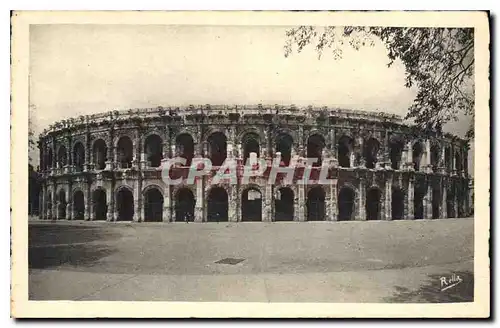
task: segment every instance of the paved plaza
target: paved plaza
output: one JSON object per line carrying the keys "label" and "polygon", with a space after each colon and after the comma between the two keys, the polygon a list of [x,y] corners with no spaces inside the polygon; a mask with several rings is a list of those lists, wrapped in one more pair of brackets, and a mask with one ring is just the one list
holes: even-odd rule
{"label": "paved plaza", "polygon": [[[62,221],[57,222],[39,221],[29,222],[29,298],[35,300],[187,301],[309,302],[460,302],[473,300],[473,249],[474,219],[454,219],[401,221],[387,221],[244,223],[121,223]],[[442,291],[442,277],[453,280],[453,275],[460,276],[460,283]]]}

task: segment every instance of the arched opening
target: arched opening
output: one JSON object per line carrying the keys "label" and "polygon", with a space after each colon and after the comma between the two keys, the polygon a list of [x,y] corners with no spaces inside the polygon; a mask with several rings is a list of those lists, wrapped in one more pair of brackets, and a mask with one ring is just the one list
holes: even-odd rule
{"label": "arched opening", "polygon": [[414,219],[423,219],[424,217],[424,206],[423,202],[426,191],[426,187],[422,185],[423,186],[420,186],[416,185],[414,191]]}
{"label": "arched opening", "polygon": [[441,201],[442,195],[441,197],[441,192],[439,186],[435,186],[433,189],[432,194],[432,217],[433,219],[437,219],[440,217]]}
{"label": "arched opening", "polygon": [[325,220],[325,193],[322,187],[314,187],[309,190],[307,197],[306,209],[307,213],[307,221],[321,221]]}
{"label": "arched opening", "polygon": [[228,197],[227,193],[224,188],[220,187],[213,187],[210,191],[208,195],[207,214],[207,222],[215,222],[228,221]]}
{"label": "arched opening", "polygon": [[58,168],[61,168],[67,165],[67,151],[65,146],[63,145],[61,145],[57,153],[57,164]]}
{"label": "arched opening", "polygon": [[53,166],[53,153],[52,148],[49,148],[47,154],[47,160],[46,167],[48,168],[52,168]]}
{"label": "arched opening", "polygon": [[83,220],[84,218],[85,209],[84,196],[83,192],[79,190],[77,190],[73,195],[73,210],[74,216],[72,217],[76,220]]}
{"label": "arched opening", "polygon": [[225,135],[221,132],[214,132],[207,139],[209,147],[209,156],[213,166],[219,166],[223,165],[223,164],[226,159],[227,155],[227,139]]}
{"label": "arched opening", "polygon": [[133,144],[130,138],[126,136],[124,136],[119,139],[117,146],[117,148],[118,162],[121,168],[131,168],[132,166],[133,154]]}
{"label": "arched opening", "polygon": [[355,163],[351,163],[350,156],[354,146],[354,142],[353,139],[347,136],[343,136],[339,139],[338,146],[338,163],[340,167],[350,167]]}
{"label": "arched opening", "polygon": [[75,168],[75,170],[79,172],[83,171],[84,167],[85,159],[85,152],[83,144],[81,142],[77,142],[74,146],[73,151],[73,160]]}
{"label": "arched opening", "polygon": [[459,173],[462,171],[462,165],[460,153],[457,151],[455,154],[455,164],[456,172]]}
{"label": "arched opening", "polygon": [[455,208],[455,193],[454,193],[452,188],[451,188],[447,190],[447,217],[450,218],[454,218],[456,217]]}
{"label": "arched opening", "polygon": [[163,218],[163,205],[164,199],[162,193],[156,188],[151,188],[146,191],[144,195],[144,222],[162,222]]}
{"label": "arched opening", "polygon": [[175,212],[176,210],[175,219],[176,222],[194,222],[195,202],[195,198],[192,192],[189,188],[182,188],[177,191],[175,201]]}
{"label": "arched opening", "polygon": [[394,170],[399,170],[400,168],[402,158],[402,154],[404,146],[404,143],[402,139],[398,137],[395,137],[390,140],[389,144],[390,152],[391,168]]}
{"label": "arched opening", "polygon": [[276,141],[276,152],[280,152],[281,154],[281,163],[286,166],[289,166],[291,160],[291,156],[293,143],[293,139],[289,134],[283,133],[281,133],[277,136]]}
{"label": "arched opening", "polygon": [[251,153],[255,153],[256,154],[256,158],[260,158],[260,153],[259,136],[255,133],[248,133],[242,138],[243,150],[243,164],[246,165]]}
{"label": "arched opening", "polygon": [[430,150],[430,163],[432,167],[433,172],[438,172],[439,167],[440,155],[440,149],[439,145],[436,144],[432,144]]}
{"label": "arched opening", "polygon": [[241,221],[262,221],[262,196],[260,190],[251,187],[244,190],[242,194],[241,207]]}
{"label": "arched opening", "polygon": [[380,144],[378,140],[374,138],[370,138],[364,142],[363,152],[363,156],[365,160],[365,166],[370,169],[376,168],[375,167],[377,160],[377,155],[380,148]]}
{"label": "arched opening", "polygon": [[186,159],[186,166],[190,166],[193,158],[194,156],[194,141],[191,135],[186,133],[184,133],[177,136],[176,141],[176,149],[177,147],[179,157]]}
{"label": "arched opening", "polygon": [[322,165],[322,155],[323,149],[325,146],[325,142],[324,137],[318,134],[313,134],[308,138],[307,143],[307,158],[316,158],[317,160],[316,162],[311,165],[314,167],[318,167]]}
{"label": "arched opening", "polygon": [[61,189],[58,194],[58,209],[57,218],[60,219],[66,219],[66,205],[67,207],[66,196],[65,191]]}
{"label": "arched opening", "polygon": [[104,170],[106,165],[107,157],[107,147],[105,142],[103,139],[99,139],[94,142],[93,151],[93,157],[94,161],[95,169],[100,170]]}
{"label": "arched opening", "polygon": [[445,166],[448,173],[450,173],[452,170],[452,159],[450,146],[445,149]]}
{"label": "arched opening", "polygon": [[294,213],[294,193],[292,189],[287,187],[283,187],[278,190],[274,201],[275,203],[275,221],[293,221]]}
{"label": "arched opening", "polygon": [[381,193],[380,189],[373,187],[367,191],[366,196],[366,219],[369,220],[379,220],[381,219],[380,214],[381,197]]}
{"label": "arched opening", "polygon": [[423,152],[423,144],[420,142],[415,142],[412,148],[412,157],[414,169],[415,171],[419,171],[420,169],[420,165],[421,159]]}
{"label": "arched opening", "polygon": [[393,188],[392,193],[391,207],[392,217],[393,220],[400,220],[404,218],[404,195],[403,191],[399,188]]}
{"label": "arched opening", "polygon": [[156,135],[157,134],[152,134],[147,137],[145,141],[144,147],[144,151],[146,158],[147,166],[152,167],[158,167],[161,165],[161,161],[163,157],[163,142],[160,136]]}
{"label": "arched opening", "polygon": [[132,221],[134,214],[134,199],[132,191],[127,188],[121,188],[117,193],[117,200],[116,198],[118,216],[117,221]]}
{"label": "arched opening", "polygon": [[94,220],[106,220],[107,218],[107,209],[108,211],[107,202],[106,192],[103,188],[99,188],[94,191],[92,196],[93,206],[94,216]]}
{"label": "arched opening", "polygon": [[341,187],[338,197],[338,221],[347,221],[354,220],[354,215],[353,217],[354,212],[355,198],[355,191],[348,187]]}

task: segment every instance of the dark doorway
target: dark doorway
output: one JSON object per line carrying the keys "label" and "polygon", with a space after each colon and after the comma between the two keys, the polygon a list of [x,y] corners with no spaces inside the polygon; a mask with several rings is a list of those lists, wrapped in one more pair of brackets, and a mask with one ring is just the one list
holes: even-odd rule
{"label": "dark doorway", "polygon": [[144,222],[163,222],[163,205],[164,199],[162,193],[156,188],[151,188],[145,192],[144,197]]}
{"label": "dark doorway", "polygon": [[156,135],[157,134],[152,134],[147,137],[145,141],[144,148],[145,155],[146,157],[145,159],[148,167],[158,167],[161,165],[161,161],[163,157],[163,142],[160,136]]}
{"label": "dark doorway", "polygon": [[424,206],[423,202],[425,194],[425,187],[415,187],[414,194],[414,219],[423,219],[424,217]]}
{"label": "dark doorway", "polygon": [[84,195],[82,191],[78,190],[73,195],[73,215],[74,213],[73,219],[78,220],[83,220],[84,218],[85,210]]}
{"label": "dark doorway", "polygon": [[416,171],[420,171],[420,164],[423,152],[423,144],[420,142],[415,142],[412,149],[412,157],[414,169]]}
{"label": "dark doorway", "polygon": [[392,220],[400,220],[404,219],[404,195],[403,191],[399,188],[393,188],[392,194],[391,207],[392,216]]}
{"label": "dark doorway", "polygon": [[353,149],[354,143],[353,139],[347,136],[343,136],[339,139],[338,146],[338,162],[340,167],[350,167],[355,163],[351,163],[350,156],[351,153]]}
{"label": "dark doorway", "polygon": [[259,137],[256,133],[247,133],[243,138],[242,142],[243,146],[243,164],[246,165],[251,153],[256,153],[256,157],[259,158],[260,154]]}
{"label": "dark doorway", "polygon": [[117,221],[132,221],[134,213],[134,199],[132,191],[127,188],[121,188],[117,194],[117,202],[118,216]]}
{"label": "dark doorway", "polygon": [[291,156],[293,143],[293,138],[288,134],[285,133],[281,133],[277,136],[276,141],[276,152],[280,152],[281,154],[281,163],[285,166],[289,166],[291,160]]}
{"label": "dark doorway", "polygon": [[120,166],[120,168],[131,168],[132,166],[133,154],[133,144],[130,138],[125,136],[120,138],[118,142],[117,147],[118,162]]}
{"label": "dark doorway", "polygon": [[66,164],[67,166],[67,151],[65,146],[63,145],[61,145],[57,153],[57,162],[58,168],[63,168]]}
{"label": "dark doorway", "polygon": [[76,172],[81,172],[84,170],[85,156],[85,149],[82,143],[81,142],[77,142],[74,146],[73,153],[73,160]]}
{"label": "dark doorway", "polygon": [[215,222],[228,221],[228,197],[227,193],[224,188],[220,187],[215,187],[210,190],[208,197],[207,212],[207,222]]}
{"label": "dark doorway", "polygon": [[187,160],[185,166],[190,166],[193,158],[194,156],[194,141],[191,135],[187,134],[188,133],[184,133],[177,136],[176,140],[176,144],[177,154],[173,154],[176,155]]}
{"label": "dark doorway", "polygon": [[323,149],[325,146],[325,141],[323,137],[321,135],[317,134],[313,134],[308,138],[307,145],[307,158],[316,158],[317,160],[316,162],[311,165],[314,167],[318,167],[322,165],[322,155]]}
{"label": "dark doorway", "polygon": [[391,168],[394,170],[399,170],[401,165],[402,153],[404,146],[404,142],[401,138],[397,137],[395,137],[390,140],[389,145],[390,150]]}
{"label": "dark doorway", "polygon": [[381,191],[377,188],[371,188],[367,191],[366,198],[366,219],[369,220],[381,220],[380,209]]}
{"label": "dark doorway", "polygon": [[107,218],[107,209],[108,211],[107,205],[106,192],[104,189],[98,188],[100,189],[96,189],[93,193],[93,202],[94,220],[106,220]]}
{"label": "dark doorway", "polygon": [[439,145],[435,144],[434,143],[431,147],[430,152],[430,163],[434,172],[438,172],[439,167],[440,155],[440,150]]}
{"label": "dark doorway", "polygon": [[58,196],[58,219],[66,219],[66,208],[67,204],[66,199],[66,195],[64,190],[60,190]]}
{"label": "dark doorway", "polygon": [[175,204],[175,211],[176,209],[175,220],[177,222],[193,222],[195,218],[194,216],[195,210],[195,198],[192,191],[187,188],[182,188],[177,191],[176,195]]}
{"label": "dark doorway", "polygon": [[455,201],[456,201],[455,197],[455,193],[450,189],[448,189],[447,192],[447,217],[450,218],[454,218],[456,217],[455,208]]}
{"label": "dark doorway", "polygon": [[432,195],[432,217],[433,219],[437,219],[440,217],[441,201],[441,194],[439,186],[435,186],[437,187],[433,188]]}
{"label": "dark doorway", "polygon": [[322,187],[314,187],[310,189],[307,195],[307,202],[306,206],[307,214],[307,221],[321,221],[325,220],[325,193]]}
{"label": "dark doorway", "polygon": [[209,156],[213,166],[222,166],[227,156],[227,139],[225,135],[221,132],[215,132],[210,135],[207,140],[209,145]]}
{"label": "dark doorway", "polygon": [[287,187],[283,187],[278,190],[276,199],[275,200],[275,221],[293,221],[294,213],[294,193],[292,189]]}
{"label": "dark doorway", "polygon": [[366,167],[370,169],[374,169],[376,165],[377,159],[377,155],[380,148],[380,144],[378,140],[374,138],[370,138],[364,142],[363,152],[363,156],[365,160],[365,163]]}
{"label": "dark doorway", "polygon": [[105,142],[103,139],[99,139],[94,142],[93,151],[95,169],[100,170],[104,170],[105,168],[106,163],[107,159],[107,147]]}
{"label": "dark doorway", "polygon": [[342,187],[339,193],[338,198],[338,221],[345,221],[354,220],[353,213],[354,215],[355,194],[354,190],[348,187]]}
{"label": "dark doorway", "polygon": [[242,194],[241,206],[242,210],[242,214],[241,221],[262,221],[262,197],[261,193],[258,189],[254,188],[249,188],[244,190]]}

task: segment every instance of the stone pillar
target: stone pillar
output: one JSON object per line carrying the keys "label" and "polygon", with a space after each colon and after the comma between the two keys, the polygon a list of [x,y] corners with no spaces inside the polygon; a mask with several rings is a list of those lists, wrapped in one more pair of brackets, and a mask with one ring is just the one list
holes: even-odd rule
{"label": "stone pillar", "polygon": [[441,218],[447,218],[447,183],[444,179],[441,184],[441,212],[440,214]]}
{"label": "stone pillar", "polygon": [[306,221],[305,212],[306,197],[305,194],[305,186],[303,185],[297,185],[298,195],[298,200],[297,197],[294,199],[297,199],[297,204],[295,208],[294,209],[294,213],[298,213],[296,215],[296,219],[294,216],[294,221],[299,221],[301,222]]}
{"label": "stone pillar", "polygon": [[441,144],[440,155],[438,169],[439,173],[444,174],[446,173],[446,168],[447,166],[445,162],[445,148],[446,148],[444,144]]}
{"label": "stone pillar", "polygon": [[357,144],[358,146],[358,153],[360,160],[359,166],[362,168],[365,168],[366,166],[366,161],[364,155],[364,139],[360,136],[359,135]]}
{"label": "stone pillar", "polygon": [[408,183],[407,200],[405,206],[406,208],[407,218],[405,219],[412,220],[414,219],[414,177],[410,176]]}
{"label": "stone pillar", "polygon": [[238,217],[237,213],[239,208],[241,208],[240,203],[238,200],[238,190],[237,185],[230,185],[228,188],[228,198],[229,196],[228,202],[229,200],[228,209],[228,221],[231,222],[236,222],[238,221]]}
{"label": "stone pillar", "polygon": [[134,193],[134,207],[133,222],[141,222],[142,214],[142,205],[139,199],[139,195],[141,192],[136,184],[134,187],[133,195]]}
{"label": "stone pillar", "polygon": [[454,192],[453,191],[454,197],[453,201],[454,211],[454,216],[455,218],[459,217],[458,208],[458,201],[459,197],[457,187],[456,189],[455,184],[453,184]]}
{"label": "stone pillar", "polygon": [[260,145],[260,157],[262,158],[266,158],[268,154],[268,146],[267,135],[267,131],[264,127],[263,136],[264,134],[264,140],[260,140],[259,147]]}
{"label": "stone pillar", "polygon": [[273,220],[274,204],[273,189],[271,184],[267,183],[265,184],[264,199],[265,203],[263,204],[262,213],[262,220],[266,222],[272,222]]}
{"label": "stone pillar", "polygon": [[333,221],[337,221],[338,220],[337,213],[338,212],[337,205],[337,196],[338,192],[337,187],[337,180],[336,178],[330,186],[330,195],[329,204],[327,204],[327,220]]}
{"label": "stone pillar", "polygon": [[73,220],[72,205],[69,201],[66,205],[66,214],[65,212],[66,216],[65,219],[69,220]]}
{"label": "stone pillar", "polygon": [[205,219],[203,215],[204,211],[203,207],[204,199],[204,182],[206,178],[207,177],[204,177],[197,180],[195,184],[196,189],[195,210],[195,216],[194,221],[197,222],[203,222],[207,220]]}
{"label": "stone pillar", "polygon": [[427,188],[426,193],[423,200],[424,206],[424,218],[427,219],[432,219],[432,201],[433,195],[432,182],[428,180],[427,184]]}
{"label": "stone pillar", "polygon": [[388,220],[392,220],[392,185],[393,177],[391,172],[390,171],[386,178],[385,185],[385,215],[382,219]]}
{"label": "stone pillar", "polygon": [[163,209],[163,213],[162,218],[163,222],[172,222],[171,213],[171,188],[170,184],[166,184],[164,191]]}
{"label": "stone pillar", "polygon": [[406,161],[407,159],[406,165],[406,169],[412,171],[414,171],[413,156],[413,152],[412,143],[413,142],[409,141],[406,146],[405,148],[407,152],[406,153],[407,156]]}
{"label": "stone pillar", "polygon": [[365,221],[366,219],[366,183],[364,179],[365,178],[360,178],[359,183],[359,192],[357,205],[358,211],[358,220]]}
{"label": "stone pillar", "polygon": [[451,154],[450,159],[452,163],[452,175],[456,175],[457,173],[456,163],[455,156],[455,149],[454,145],[452,145],[451,150]]}

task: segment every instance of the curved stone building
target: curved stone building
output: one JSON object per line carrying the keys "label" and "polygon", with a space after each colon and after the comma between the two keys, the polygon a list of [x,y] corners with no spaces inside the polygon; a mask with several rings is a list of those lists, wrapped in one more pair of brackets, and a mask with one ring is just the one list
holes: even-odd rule
{"label": "curved stone building", "polygon": [[[173,222],[178,221],[313,221],[427,219],[467,216],[470,212],[468,165],[468,142],[452,135],[420,130],[404,124],[401,117],[380,113],[324,108],[285,106],[206,106],[181,108],[159,108],[111,112],[74,118],[56,123],[42,133],[39,142],[42,185],[40,204],[42,219]],[[241,168],[248,158],[266,159],[268,164],[279,153],[282,167],[297,159],[298,172],[305,167],[303,158],[320,158],[312,167],[308,184],[297,184],[297,175],[289,182],[279,175],[275,183],[268,183],[268,173],[250,178],[249,183],[241,183]],[[192,184],[168,185],[162,178],[162,165],[171,157],[181,157],[187,160],[186,166],[172,169],[178,174],[185,174],[193,158],[208,157],[213,163],[212,171]],[[216,169],[227,159],[235,160],[238,166],[238,181],[234,184],[212,182]],[[319,170],[326,167],[331,184],[317,184]]]}

